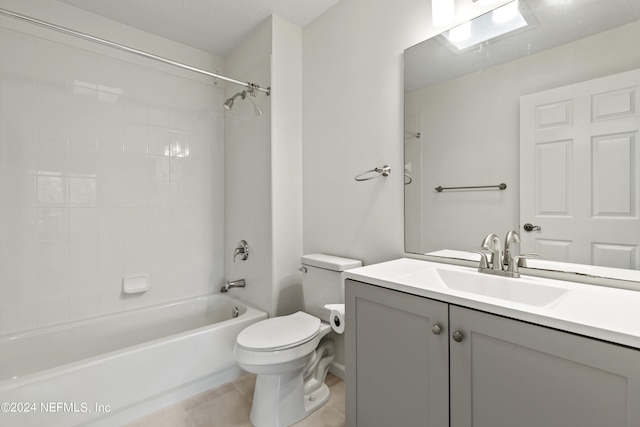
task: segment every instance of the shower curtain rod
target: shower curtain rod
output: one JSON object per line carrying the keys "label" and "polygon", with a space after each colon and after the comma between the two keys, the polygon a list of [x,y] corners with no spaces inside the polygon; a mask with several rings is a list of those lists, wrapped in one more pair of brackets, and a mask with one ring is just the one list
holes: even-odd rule
{"label": "shower curtain rod", "polygon": [[269,96],[271,91],[271,87],[263,88],[256,84],[249,82],[244,82],[204,70],[182,63],[120,44],[113,42],[60,26],[24,15],[0,8],[0,14],[47,28],[83,39],[151,59],[208,76],[234,84],[243,86],[250,90],[256,90],[264,92]]}

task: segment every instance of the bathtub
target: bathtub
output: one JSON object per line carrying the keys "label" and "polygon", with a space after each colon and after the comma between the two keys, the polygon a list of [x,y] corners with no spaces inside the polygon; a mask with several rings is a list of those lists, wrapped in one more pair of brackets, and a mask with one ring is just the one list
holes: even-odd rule
{"label": "bathtub", "polygon": [[0,426],[117,426],[171,404],[234,379],[243,374],[233,361],[233,348],[237,334],[248,325],[267,317],[267,313],[251,308],[229,296],[209,295],[114,314],[0,337]]}

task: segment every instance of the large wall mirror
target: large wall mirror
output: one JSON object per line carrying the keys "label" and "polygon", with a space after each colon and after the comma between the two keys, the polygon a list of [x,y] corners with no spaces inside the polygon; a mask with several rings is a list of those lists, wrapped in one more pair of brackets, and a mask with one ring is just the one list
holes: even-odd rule
{"label": "large wall mirror", "polygon": [[[640,0],[520,0],[505,4],[497,9],[405,50],[405,248],[407,253],[475,260],[473,252],[489,232],[504,236],[508,230],[517,230],[521,237],[520,252],[540,253],[539,259],[529,261],[529,267],[640,282],[640,67]],[[502,34],[497,26],[509,23]]]}

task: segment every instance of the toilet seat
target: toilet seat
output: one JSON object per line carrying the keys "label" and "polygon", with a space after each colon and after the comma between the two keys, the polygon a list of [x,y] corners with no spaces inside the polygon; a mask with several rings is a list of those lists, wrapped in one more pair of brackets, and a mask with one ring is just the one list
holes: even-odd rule
{"label": "toilet seat", "polygon": [[300,311],[290,315],[275,317],[258,322],[244,329],[237,337],[236,343],[238,347],[246,350],[260,352],[269,352],[288,349],[299,346],[312,340],[318,335],[320,328],[321,321],[316,317]]}

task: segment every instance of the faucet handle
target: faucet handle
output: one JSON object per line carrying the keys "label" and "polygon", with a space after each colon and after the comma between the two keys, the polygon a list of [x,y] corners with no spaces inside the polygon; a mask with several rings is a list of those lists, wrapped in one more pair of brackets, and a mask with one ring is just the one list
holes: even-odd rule
{"label": "faucet handle", "polygon": [[472,252],[479,254],[480,254],[479,270],[480,269],[488,269],[489,265],[486,252],[483,252],[484,248],[480,248],[483,250],[475,250]]}
{"label": "faucet handle", "polygon": [[514,261],[515,261],[514,264],[518,267],[522,267],[526,268],[528,267],[525,259],[542,256],[540,255],[542,254],[534,253],[523,253],[521,254],[513,257]]}
{"label": "faucet handle", "polygon": [[249,249],[248,244],[245,240],[241,240],[238,244],[236,248],[234,250],[233,257],[233,261],[235,264],[235,260],[238,255],[242,256],[240,257],[241,260],[245,261],[248,259],[249,253]]}

